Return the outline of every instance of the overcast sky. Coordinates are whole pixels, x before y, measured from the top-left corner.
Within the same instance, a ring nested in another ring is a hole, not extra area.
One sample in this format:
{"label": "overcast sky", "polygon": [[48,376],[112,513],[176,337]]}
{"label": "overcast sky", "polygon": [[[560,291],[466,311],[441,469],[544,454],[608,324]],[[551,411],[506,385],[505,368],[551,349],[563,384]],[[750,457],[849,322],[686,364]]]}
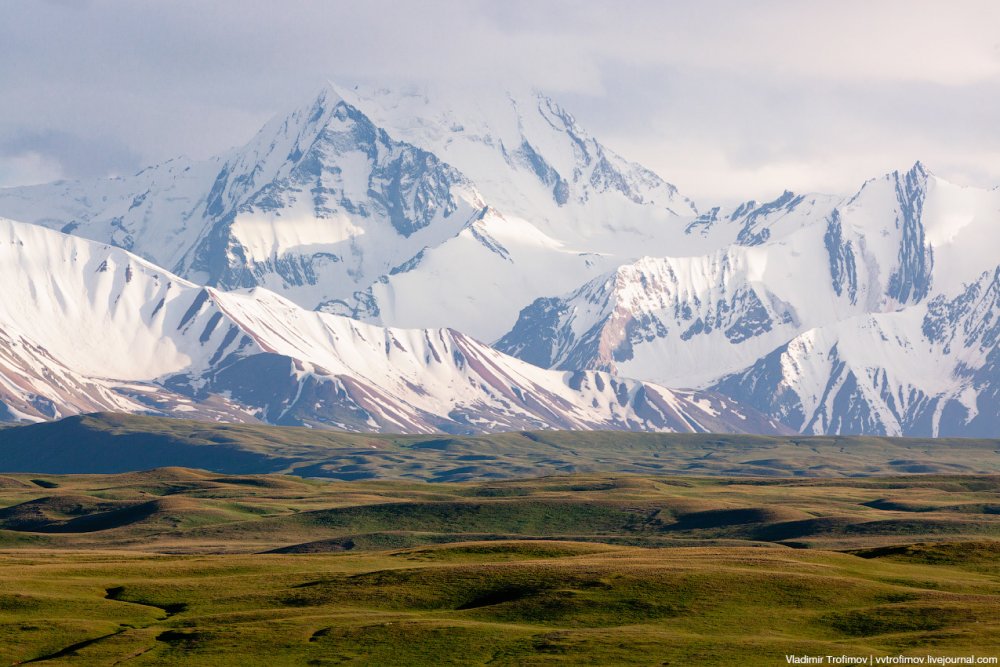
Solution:
{"label": "overcast sky", "polygon": [[0,0],[0,186],[123,173],[181,154],[202,158],[247,141],[270,116],[299,105],[330,79],[336,82],[485,82],[537,86],[561,102],[604,144],[659,173],[701,204],[776,196],[784,189],[851,193],[866,179],[922,160],[934,172],[957,183],[993,187],[1000,177],[1000,2],[788,1],[688,2],[496,0],[323,2],[46,0],[37,2]]}

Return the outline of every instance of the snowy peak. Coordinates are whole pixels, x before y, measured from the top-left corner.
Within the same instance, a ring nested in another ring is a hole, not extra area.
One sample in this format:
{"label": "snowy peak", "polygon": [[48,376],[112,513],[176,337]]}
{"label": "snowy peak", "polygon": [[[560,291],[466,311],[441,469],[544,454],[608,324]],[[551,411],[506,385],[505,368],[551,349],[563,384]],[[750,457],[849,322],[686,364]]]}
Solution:
{"label": "snowy peak", "polygon": [[[397,268],[415,260],[422,251],[454,236],[485,204],[467,178],[429,152],[397,140],[328,88],[310,104],[271,124],[221,169],[206,209],[209,220],[206,229],[177,270],[200,281],[227,288],[263,286],[284,293],[305,307],[330,309]],[[278,165],[277,171],[267,173],[271,163]]]}
{"label": "snowy peak", "polygon": [[248,197],[279,178],[286,177],[299,163],[343,103],[330,88],[326,88],[310,104],[295,110],[285,117],[277,117],[268,122],[244,148],[233,152],[217,176],[209,196],[206,208],[209,216],[218,217],[239,207]]}
{"label": "snowy peak", "polygon": [[[518,215],[538,216],[540,206],[545,214],[560,218],[558,209],[571,204],[582,205],[604,196],[624,198],[634,205],[654,207],[668,214],[693,212],[693,205],[656,174],[613,153],[588,134],[570,113],[539,91],[453,90],[442,88],[411,89],[404,92],[360,86],[344,93],[351,103],[404,140],[434,152],[469,176],[496,207]],[[526,197],[534,208],[524,208]]]}
{"label": "snowy peak", "polygon": [[[648,375],[654,367],[672,378],[687,378],[687,384],[693,384],[698,376],[697,367],[707,367],[687,350],[714,350],[716,364],[729,357],[728,364],[734,368],[754,358],[755,352],[787,336],[797,317],[794,309],[756,282],[757,260],[739,249],[694,258],[644,258],[591,281],[561,299],[542,298],[523,310],[515,327],[496,343],[497,348],[539,364],[562,368],[596,368],[627,373],[644,367]],[[541,333],[549,342],[548,346],[538,337]]]}
{"label": "snowy peak", "polygon": [[[683,240],[684,220],[677,215],[694,208],[657,175],[614,154],[586,132],[568,112],[543,94],[506,92],[337,90],[332,84],[294,111],[271,120],[247,145],[202,163],[167,163],[128,179],[0,191],[0,213],[126,248],[194,282],[227,289],[265,287],[306,308],[350,314],[378,323],[412,326],[472,326],[475,335],[493,340],[510,327],[519,309],[538,296],[541,284],[565,289],[645,254],[663,254]],[[481,250],[505,263],[488,285],[468,286],[467,262],[441,264],[463,255],[472,240],[477,258]],[[480,328],[467,300],[484,289],[518,296]],[[422,291],[441,295],[436,303],[407,306],[414,282],[420,282]],[[472,221],[486,207],[495,213],[487,221]]]}
{"label": "snowy peak", "polygon": [[[350,88],[329,85],[300,107],[271,121],[245,145],[205,162],[174,160],[127,178],[1,190],[0,214],[98,241],[89,245],[19,229],[0,231],[12,238],[0,276],[18,288],[0,307],[8,395],[21,397],[11,410],[42,416],[59,405],[147,405],[134,388],[190,408],[249,418],[365,429],[511,428],[590,424],[613,428],[675,428],[677,423],[652,396],[668,397],[666,386],[718,391],[801,430],[976,434],[999,423],[1000,359],[995,328],[1000,191],[959,187],[932,174],[922,163],[868,181],[851,197],[790,192],[699,212],[664,179],[610,151],[557,102],[534,91]],[[98,336],[105,310],[113,346],[141,351],[143,363],[103,358],[98,347],[73,360],[79,341]],[[693,421],[703,427],[711,410],[729,418],[733,411],[711,402]],[[500,351],[482,349],[475,340],[495,340]]]}
{"label": "snowy peak", "polygon": [[[598,193],[616,192],[638,205],[655,204],[655,198],[659,196],[662,202],[678,204],[680,214],[694,212],[694,206],[687,200],[679,196],[676,187],[668,183],[653,172],[635,163],[630,162],[603,146],[578,125],[574,117],[550,98],[535,91],[533,101],[539,115],[547,121],[553,130],[565,134],[573,150],[573,159],[560,161],[564,172],[569,172],[572,186],[563,178],[557,184],[553,194],[558,204],[566,204],[571,192],[575,190],[577,200],[585,204],[592,191]],[[521,148],[533,158],[529,162],[543,183],[548,173],[544,159],[522,133]],[[523,127],[528,124],[522,120],[519,124]],[[537,140],[541,143],[546,139],[541,137]]]}
{"label": "snowy peak", "polygon": [[996,192],[957,187],[937,177],[919,163],[907,172],[895,172],[866,183],[855,196],[843,199],[786,193],[770,203],[747,202],[730,213],[714,208],[688,222],[686,235],[725,242],[721,249],[700,256],[645,259],[622,266],[561,295],[542,297],[523,310],[516,325],[499,340],[496,347],[544,366],[605,368],[673,386],[709,387],[753,406],[795,429],[810,432],[908,434],[917,435],[985,433],[1000,421],[994,388],[1000,368],[995,315],[1000,309],[995,282],[1000,238],[996,232],[1000,200]]}
{"label": "snowy peak", "polygon": [[942,193],[948,198],[947,191],[956,188],[934,176],[918,161],[908,172],[895,171],[865,183],[857,193],[842,204],[831,218],[830,245],[831,262],[840,262],[844,270],[849,270],[852,254],[856,264],[860,255],[867,255],[866,263],[878,262],[884,269],[884,276],[879,279],[888,308],[921,302],[930,294],[935,281],[935,241],[945,241],[942,233],[935,233],[934,227],[944,222],[938,214],[941,205],[934,201],[928,208],[928,198]]}
{"label": "snowy peak", "polygon": [[[208,213],[216,218],[232,211],[274,211],[290,207],[296,200],[296,195],[312,195],[315,216],[325,218],[334,214],[339,206],[362,215],[376,213],[386,216],[399,233],[408,236],[431,221],[439,209],[453,211],[457,205],[449,189],[452,184],[464,184],[464,178],[456,171],[427,152],[394,140],[356,108],[343,101],[331,87],[325,87],[313,102],[265,126],[254,140],[227,162],[217,178],[208,202]],[[345,166],[357,167],[359,172],[351,180],[344,177]],[[309,186],[307,191],[295,186]],[[363,178],[367,169],[370,178]]]}

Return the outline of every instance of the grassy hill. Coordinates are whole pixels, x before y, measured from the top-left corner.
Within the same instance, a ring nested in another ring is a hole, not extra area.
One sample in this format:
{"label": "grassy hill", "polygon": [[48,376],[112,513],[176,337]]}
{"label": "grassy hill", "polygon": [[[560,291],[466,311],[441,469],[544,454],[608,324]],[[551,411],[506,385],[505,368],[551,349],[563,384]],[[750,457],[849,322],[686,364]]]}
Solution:
{"label": "grassy hill", "polygon": [[113,475],[68,475],[8,474],[0,476],[0,548],[28,542],[51,549],[106,548],[174,553],[261,552],[306,553],[375,550],[440,544],[454,541],[563,540],[637,546],[773,545],[844,549],[866,548],[935,539],[974,540],[1000,538],[1000,476],[904,476],[877,478],[802,479],[658,477],[593,474],[455,484],[390,481],[320,481],[280,475],[227,475],[182,468],[165,468]]}
{"label": "grassy hill", "polygon": [[793,655],[992,656],[1000,653],[1000,449],[999,441],[543,432],[466,437],[368,435],[101,414],[0,430],[0,590],[0,661],[7,664],[336,665],[546,664],[777,665]]}
{"label": "grassy hill", "polygon": [[121,414],[96,414],[66,418],[59,421],[0,430],[0,470],[15,472],[66,473],[113,473],[167,466],[185,466],[232,474],[284,472],[301,476],[346,480],[377,479],[411,479],[436,482],[451,482],[558,474],[602,472],[773,477],[817,477],[927,473],[942,474],[988,474],[1000,472],[1000,440],[942,439],[909,439],[857,436],[771,436],[610,432],[519,432],[476,436],[355,434],[302,428],[225,424]]}
{"label": "grassy hill", "polygon": [[0,475],[0,661],[10,664],[36,660],[75,664],[284,665],[597,664],[784,665],[784,655],[992,655],[1000,646],[1000,476],[937,476],[820,479],[700,478],[593,474],[455,484],[396,481],[320,481],[280,475],[225,475],[178,467],[112,475]]}

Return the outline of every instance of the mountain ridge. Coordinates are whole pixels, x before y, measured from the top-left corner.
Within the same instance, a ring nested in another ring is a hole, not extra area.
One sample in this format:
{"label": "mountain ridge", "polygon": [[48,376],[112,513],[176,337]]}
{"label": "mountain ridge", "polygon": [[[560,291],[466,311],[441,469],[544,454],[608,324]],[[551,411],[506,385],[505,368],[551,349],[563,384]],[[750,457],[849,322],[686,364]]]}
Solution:
{"label": "mountain ridge", "polygon": [[[125,248],[173,268],[190,282],[214,290],[209,300],[239,310],[240,297],[223,290],[264,289],[304,308],[384,327],[441,331],[459,349],[468,340],[493,341],[498,350],[565,373],[614,373],[666,387],[725,394],[735,404],[750,404],[794,429],[895,434],[986,433],[1000,423],[995,393],[999,377],[993,335],[966,336],[974,318],[963,304],[992,293],[986,277],[998,267],[1000,191],[957,187],[933,174],[923,163],[868,180],[851,196],[784,192],[773,200],[699,208],[663,178],[607,149],[552,99],[540,93],[328,87],[289,114],[276,116],[247,144],[204,162],[172,161],[125,179],[0,190],[0,213]],[[211,384],[225,397],[231,374],[172,378],[170,387],[191,393]],[[294,355],[277,354],[256,371],[288,376]],[[43,362],[34,352],[10,363],[25,372]],[[422,407],[407,418],[431,428]],[[307,357],[323,356],[312,343]],[[81,409],[87,389],[77,388]],[[268,295],[269,308],[284,310]]]}
{"label": "mountain ridge", "polygon": [[0,272],[9,294],[0,305],[0,401],[8,418],[41,419],[97,409],[196,416],[233,421],[282,423],[367,431],[466,432],[555,427],[672,430],[749,430],[782,431],[782,427],[711,392],[679,392],[594,371],[559,372],[541,369],[498,352],[457,331],[383,328],[330,314],[305,310],[265,288],[228,292],[183,280],[121,249],[26,224],[0,219]]}
{"label": "mountain ridge", "polygon": [[958,336],[973,326],[962,319],[973,300],[993,293],[989,278],[998,268],[988,251],[999,245],[993,227],[1000,204],[994,192],[957,188],[936,177],[919,161],[907,173],[894,172],[866,182],[856,194],[830,202],[786,193],[770,204],[746,203],[727,217],[715,209],[688,226],[688,232],[701,234],[726,221],[739,229],[733,244],[715,254],[691,258],[646,258],[620,267],[562,296],[540,298],[521,312],[518,323],[497,342],[497,348],[547,367],[601,367],[675,386],[709,387],[752,405],[793,428],[807,432],[876,433],[895,435],[987,434],[1000,425],[997,404],[988,398],[998,378],[990,355],[997,348],[990,321],[1000,306],[993,300],[979,306],[978,337]]}

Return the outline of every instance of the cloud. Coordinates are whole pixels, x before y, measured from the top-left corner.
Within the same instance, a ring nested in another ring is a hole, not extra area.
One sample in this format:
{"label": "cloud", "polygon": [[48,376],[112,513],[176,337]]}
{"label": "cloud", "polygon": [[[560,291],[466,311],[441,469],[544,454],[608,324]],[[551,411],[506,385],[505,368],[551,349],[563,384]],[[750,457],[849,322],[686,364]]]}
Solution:
{"label": "cloud", "polygon": [[58,163],[36,152],[29,151],[11,155],[0,155],[0,187],[8,187],[40,184],[62,179],[64,175]]}
{"label": "cloud", "polygon": [[94,0],[90,2],[6,3],[0,8],[0,78],[4,92],[0,128],[16,128],[21,154],[6,150],[8,175],[12,156],[31,154],[69,176],[101,175],[182,154],[204,158],[246,141],[268,117],[299,104],[329,79],[348,85],[361,79],[390,85],[407,81],[451,84],[535,85],[559,98],[599,138],[632,159],[646,163],[698,199],[757,197],[776,189],[847,189],[886,169],[905,167],[919,157],[946,176],[1000,183],[994,120],[1000,110],[1000,4],[991,1],[919,2],[845,0],[822,2],[707,0],[695,2],[551,0],[547,2],[467,0],[337,2],[232,0],[135,3],[124,0]]}
{"label": "cloud", "polygon": [[[59,130],[34,130],[16,129],[3,132],[0,138],[0,161],[5,162],[4,172],[8,173],[8,179],[35,182],[45,182],[36,180],[44,177],[47,181],[56,178],[82,178],[93,174],[112,175],[134,172],[139,165],[138,156],[115,139],[102,139],[76,136]],[[24,170],[18,179],[18,169]]]}
{"label": "cloud", "polygon": [[941,2],[886,0],[876,3],[857,0],[822,2],[707,0],[696,3],[660,3],[646,12],[601,12],[592,4],[593,22],[602,24],[604,32],[619,39],[604,41],[606,54],[639,63],[699,67],[731,72],[768,73],[783,79],[805,78],[838,81],[904,81],[962,85],[996,78],[1000,72],[1000,52],[995,27],[1000,16],[1000,4],[988,1]]}

